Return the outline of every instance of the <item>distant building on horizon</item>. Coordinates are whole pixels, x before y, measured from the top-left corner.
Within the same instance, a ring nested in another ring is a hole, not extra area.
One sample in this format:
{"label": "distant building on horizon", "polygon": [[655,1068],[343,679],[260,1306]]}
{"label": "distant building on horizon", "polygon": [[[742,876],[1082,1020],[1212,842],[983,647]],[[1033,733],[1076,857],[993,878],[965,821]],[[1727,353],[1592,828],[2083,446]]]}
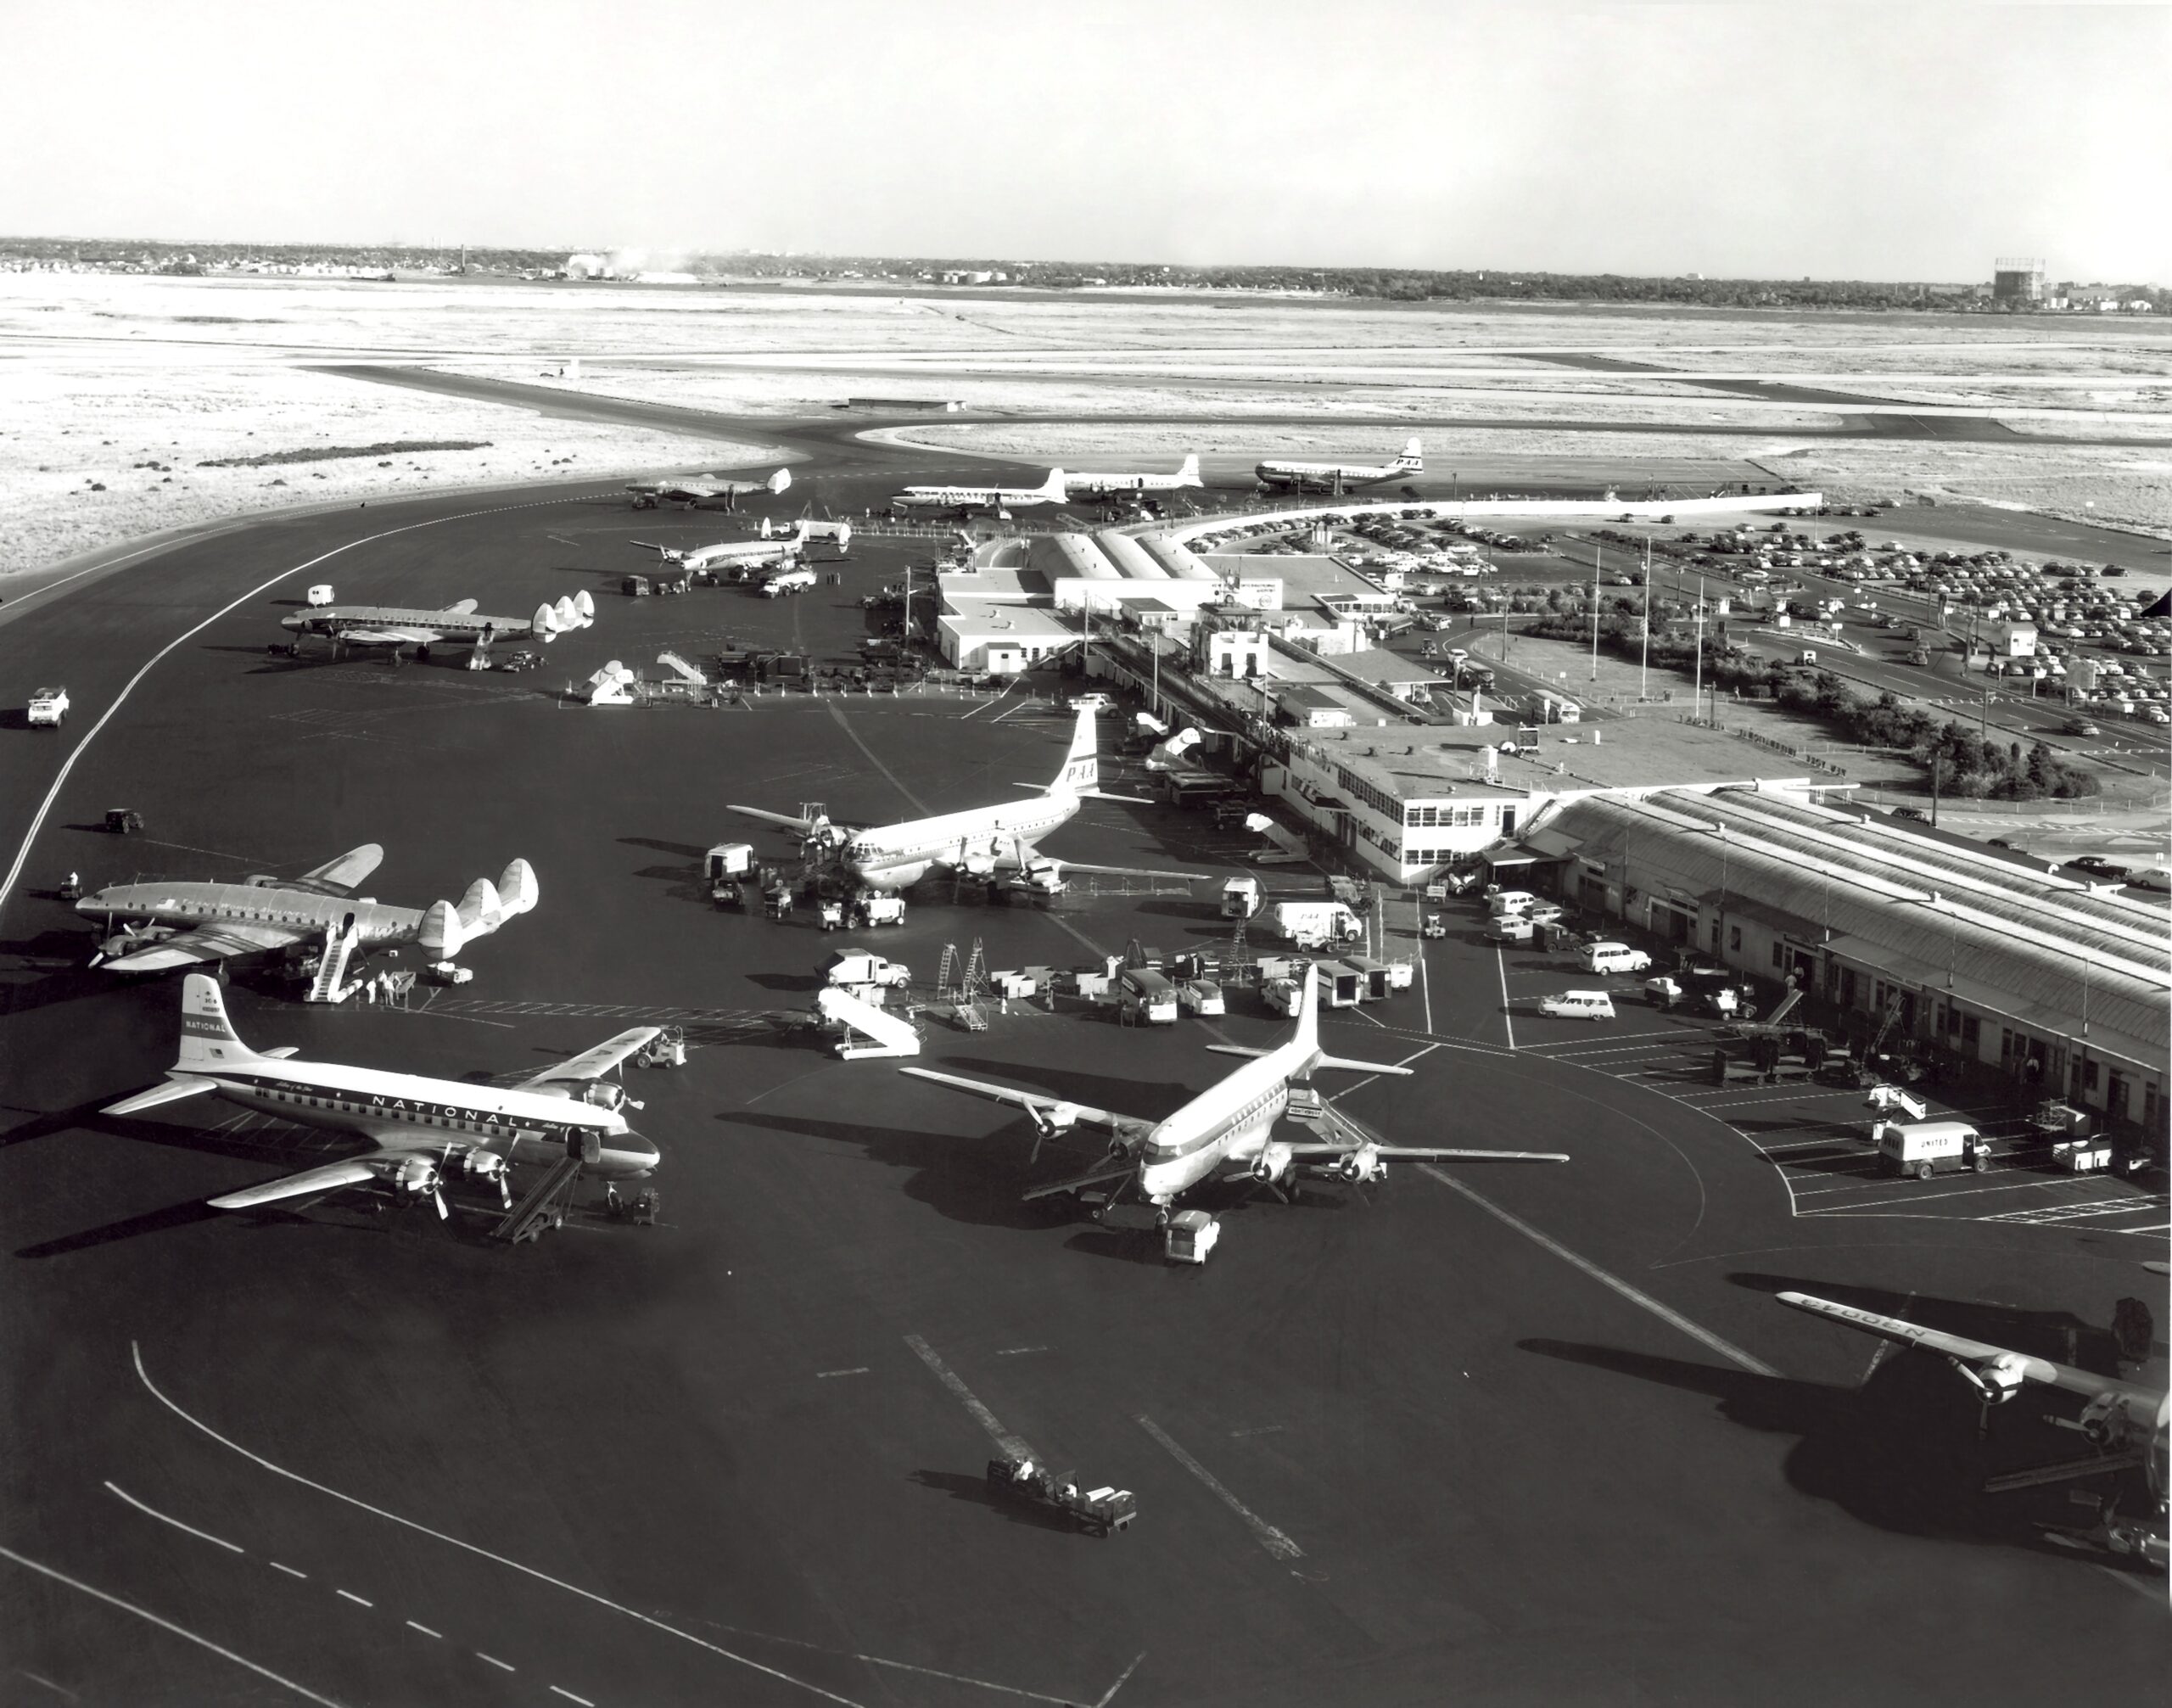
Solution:
{"label": "distant building on horizon", "polygon": [[2044,301],[2046,263],[2041,258],[2002,257],[1996,260],[1991,296],[1995,303],[2039,305]]}

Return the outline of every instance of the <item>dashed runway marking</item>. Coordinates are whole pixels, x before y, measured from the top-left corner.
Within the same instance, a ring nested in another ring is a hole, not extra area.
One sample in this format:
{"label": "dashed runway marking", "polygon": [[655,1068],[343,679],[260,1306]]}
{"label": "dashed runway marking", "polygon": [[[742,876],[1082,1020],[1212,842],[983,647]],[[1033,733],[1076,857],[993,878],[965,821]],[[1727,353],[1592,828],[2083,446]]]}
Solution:
{"label": "dashed runway marking", "polygon": [[510,1673],[516,1672],[518,1669],[512,1665],[482,1651],[478,1650],[473,1652],[477,1658],[490,1665]]}
{"label": "dashed runway marking", "polygon": [[1027,1442],[1007,1431],[992,1412],[975,1395],[923,1338],[915,1334],[904,1337],[906,1343],[961,1403],[1005,1453],[1013,1457],[1037,1458]]}
{"label": "dashed runway marking", "polygon": [[821,1371],[815,1373],[818,1380],[828,1379],[869,1373],[870,1367],[863,1366]]}
{"label": "dashed runway marking", "polygon": [[374,1608],[374,1603],[359,1595],[339,1588],[334,1593],[340,1597],[365,1608]]}
{"label": "dashed runway marking", "polygon": [[404,1621],[407,1627],[433,1639],[442,1640],[442,1633],[423,1625],[411,1619]]}
{"label": "dashed runway marking", "polygon": [[1256,1514],[1145,1414],[1134,1414],[1134,1421],[1242,1520],[1262,1547],[1276,1560],[1293,1560],[1302,1557],[1302,1550],[1289,1536]]}

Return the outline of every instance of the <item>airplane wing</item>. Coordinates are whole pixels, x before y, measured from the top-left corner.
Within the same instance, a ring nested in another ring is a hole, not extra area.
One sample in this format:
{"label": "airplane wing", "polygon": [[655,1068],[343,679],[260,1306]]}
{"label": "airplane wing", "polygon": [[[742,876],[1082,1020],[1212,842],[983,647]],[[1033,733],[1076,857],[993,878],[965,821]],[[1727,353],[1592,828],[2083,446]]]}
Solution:
{"label": "airplane wing", "polygon": [[1075,861],[1051,856],[1039,855],[1038,859],[1057,866],[1063,871],[1092,874],[1175,880],[1190,882],[1201,881],[1214,875],[1204,872],[1122,867]]}
{"label": "airplane wing", "polygon": [[478,608],[478,600],[470,596],[443,608],[446,614],[464,616],[473,613]]}
{"label": "airplane wing", "polygon": [[444,638],[439,630],[417,625],[389,626],[348,629],[341,632],[339,637],[343,642],[371,645],[432,644]]}
{"label": "airplane wing", "polygon": [[597,1078],[615,1067],[658,1035],[661,1028],[643,1026],[623,1032],[606,1041],[518,1084],[513,1089],[526,1089],[567,1081]]}
{"label": "airplane wing", "polygon": [[[1145,1130],[1152,1124],[1137,1117],[1055,1097],[922,1068],[907,1067],[898,1070],[903,1073],[949,1086],[986,1099],[1023,1107],[1044,1130],[1059,1130],[1081,1122],[1128,1136]],[[1128,1165],[1118,1172],[1128,1173]]]}
{"label": "airplane wing", "polygon": [[380,1168],[405,1160],[400,1153],[378,1152],[318,1167],[209,1200],[210,1207],[224,1210],[239,1210],[367,1183],[375,1178]]}
{"label": "airplane wing", "polygon": [[727,804],[726,809],[737,814],[795,830],[804,835],[812,833],[817,828],[816,822],[803,817],[741,805]]}
{"label": "airplane wing", "polygon": [[1341,1156],[1360,1149],[1369,1149],[1382,1158],[1420,1161],[1505,1161],[1565,1162],[1571,1159],[1567,1153],[1421,1146],[1370,1145],[1354,1139],[1348,1142],[1298,1142],[1287,1146],[1293,1156]]}
{"label": "airplane wing", "polygon": [[102,962],[108,969],[130,972],[151,972],[287,947],[302,942],[311,934],[299,927],[261,923],[227,922],[201,926],[143,949]]}
{"label": "airplane wing", "polygon": [[101,1114],[115,1117],[130,1116],[187,1098],[214,1091],[215,1081],[199,1076],[175,1075],[164,1082],[103,1109]]}
{"label": "airplane wing", "polygon": [[2027,1380],[2093,1397],[2124,1386],[2117,1378],[2098,1375],[1996,1346],[1794,1291],[1783,1291],[1776,1295],[1780,1302],[1900,1345],[1923,1347],[1971,1366],[1997,1364]]}
{"label": "airplane wing", "polygon": [[1022,1194],[1022,1201],[1029,1201],[1076,1190],[1089,1186],[1111,1184],[1129,1178],[1134,1171],[1133,1164],[1127,1159],[1111,1159],[1087,1173],[1037,1187]]}
{"label": "airplane wing", "polygon": [[303,875],[293,887],[305,887],[329,894],[343,896],[350,895],[374,872],[382,861],[384,852],[381,845],[372,843],[361,846]]}

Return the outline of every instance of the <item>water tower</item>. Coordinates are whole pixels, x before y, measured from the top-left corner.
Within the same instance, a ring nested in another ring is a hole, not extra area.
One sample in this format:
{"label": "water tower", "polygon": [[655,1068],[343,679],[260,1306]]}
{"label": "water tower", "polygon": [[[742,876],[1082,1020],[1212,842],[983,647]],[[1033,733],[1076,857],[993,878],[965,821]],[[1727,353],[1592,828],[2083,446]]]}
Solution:
{"label": "water tower", "polygon": [[2042,258],[2001,257],[1996,260],[1992,293],[1994,302],[2037,305],[2043,301],[2046,264]]}

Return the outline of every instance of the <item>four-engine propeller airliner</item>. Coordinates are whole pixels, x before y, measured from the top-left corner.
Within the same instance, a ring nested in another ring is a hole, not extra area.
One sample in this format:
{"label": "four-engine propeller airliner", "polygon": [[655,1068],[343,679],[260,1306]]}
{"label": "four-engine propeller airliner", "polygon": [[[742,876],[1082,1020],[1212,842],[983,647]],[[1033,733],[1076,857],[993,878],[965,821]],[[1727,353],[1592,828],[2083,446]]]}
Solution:
{"label": "four-engine propeller airliner", "polygon": [[760,537],[724,541],[689,548],[671,548],[655,542],[638,540],[629,542],[641,549],[655,552],[665,563],[691,571],[712,572],[726,569],[745,570],[797,562],[812,537],[834,537],[833,528],[844,524],[848,540],[848,524],[812,524],[803,518],[788,529],[771,528],[764,518]]}
{"label": "four-engine propeller airliner", "polygon": [[257,875],[238,883],[154,882],[109,886],[76,902],[76,911],[95,919],[129,921],[117,943],[109,939],[94,963],[122,972],[144,972],[340,939],[351,929],[358,952],[417,943],[433,961],[449,960],[467,943],[492,933],[508,920],[532,910],[539,896],[535,872],[525,860],[515,859],[494,885],[487,879],[474,880],[456,907],[439,899],[422,910],[386,905],[354,893],[383,861],[383,848],[367,843],[294,880]]}
{"label": "four-engine propeller airliner", "polygon": [[962,516],[985,510],[1005,513],[1014,509],[1064,503],[1067,498],[1066,473],[1060,468],[1053,469],[1044,483],[1038,488],[1016,489],[994,485],[910,485],[890,501],[893,507],[946,510]]}
{"label": "four-engine propeller airliner", "polygon": [[385,647],[395,650],[411,644],[424,652],[434,644],[449,641],[479,641],[486,646],[493,640],[526,637],[547,644],[561,634],[590,627],[596,613],[592,596],[585,589],[540,606],[529,619],[480,614],[472,597],[440,609],[353,605],[330,605],[308,608],[282,618],[282,626],[299,635],[323,635],[339,646]]}
{"label": "four-engine propeller airliner", "polygon": [[1423,473],[1422,447],[1419,437],[1411,437],[1398,456],[1385,465],[1349,465],[1267,460],[1256,465],[1255,475],[1261,486],[1282,490],[1339,493],[1353,489],[1382,484]]}
{"label": "four-engine propeller airliner", "polygon": [[444,1217],[443,1183],[451,1175],[498,1186],[502,1201],[510,1203],[509,1164],[575,1157],[606,1179],[637,1179],[652,1172],[660,1158],[656,1145],[628,1127],[624,1088],[602,1077],[658,1035],[655,1028],[636,1028],[506,1089],[337,1064],[295,1061],[291,1047],[259,1052],[245,1044],[231,1024],[216,981],[199,973],[184,979],[178,1060],[162,1084],[106,1107],[108,1117],[135,1116],[195,1095],[211,1095],[286,1121],[358,1133],[374,1143],[371,1151],[210,1199],[216,1209],[244,1209],[357,1185],[375,1185],[404,1204],[430,1197]]}
{"label": "four-engine propeller airliner", "polygon": [[2172,1558],[2172,1542],[2168,1542],[2168,1493],[2172,1492],[2172,1401],[2164,1385],[2147,1386],[2097,1374],[1797,1291],[1777,1293],[1779,1302],[1902,1346],[1923,1348],[1943,1355],[1986,1406],[2012,1401],[2030,1382],[2056,1388],[2085,1399],[2079,1418],[2047,1420],[2081,1434],[2091,1451],[2071,1461],[1994,1478],[1984,1486],[1990,1493],[2136,1470],[2142,1471],[2152,1505],[2148,1513],[2128,1517],[2110,1504],[2099,1507],[2094,1525],[2070,1533],[2110,1552],[2136,1557],[2163,1570]]}
{"label": "four-engine propeller airliner", "polygon": [[742,499],[778,495],[788,490],[792,481],[788,468],[781,468],[770,476],[760,481],[715,480],[703,484],[663,481],[630,483],[624,489],[631,497],[634,508],[654,508],[663,503],[679,504],[690,508],[716,508],[736,512]]}
{"label": "four-engine propeller airliner", "polygon": [[1065,762],[1054,781],[1032,798],[1014,805],[986,806],[877,827],[852,829],[828,820],[732,804],[727,809],[792,830],[836,854],[852,879],[864,887],[888,892],[909,888],[932,869],[951,870],[983,879],[1011,873],[1022,888],[1048,895],[1061,892],[1064,871],[1192,882],[1200,873],[1109,866],[1066,860],[1041,854],[1036,839],[1068,822],[1088,798],[1130,800],[1100,790],[1095,713],[1091,708],[1079,711]]}
{"label": "four-engine propeller airliner", "polygon": [[1062,479],[1070,496],[1104,499],[1124,496],[1149,496],[1202,487],[1197,453],[1186,455],[1175,473],[1066,473]]}
{"label": "four-engine propeller airliner", "polygon": [[1300,1171],[1319,1173],[1358,1184],[1379,1180],[1390,1160],[1568,1161],[1566,1154],[1385,1145],[1326,1105],[1322,1139],[1301,1141],[1274,1140],[1271,1129],[1290,1106],[1291,1082],[1306,1082],[1321,1068],[1408,1076],[1406,1067],[1338,1058],[1321,1050],[1318,1033],[1317,968],[1307,967],[1294,1033],[1283,1044],[1263,1050],[1234,1045],[1208,1045],[1209,1050],[1254,1058],[1159,1122],[929,1069],[906,1067],[898,1072],[1024,1108],[1043,1137],[1085,1125],[1110,1134],[1108,1157],[1084,1174],[1035,1188],[1022,1196],[1029,1200],[1103,1186],[1133,1191],[1166,1214],[1176,1198],[1231,1163],[1240,1165],[1229,1179],[1251,1178],[1279,1190]]}

